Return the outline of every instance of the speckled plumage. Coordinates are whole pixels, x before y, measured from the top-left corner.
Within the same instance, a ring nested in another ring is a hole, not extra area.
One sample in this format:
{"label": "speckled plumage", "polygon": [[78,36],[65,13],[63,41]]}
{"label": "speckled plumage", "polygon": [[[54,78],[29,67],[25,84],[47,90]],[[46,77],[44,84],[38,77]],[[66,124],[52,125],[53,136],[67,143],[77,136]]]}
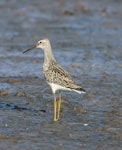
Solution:
{"label": "speckled plumage", "polygon": [[[83,90],[82,87],[78,85],[73,81],[71,77],[68,73],[67,71],[66,71],[61,67],[54,61],[52,61],[49,66],[47,70],[43,69],[43,73],[45,78],[48,83],[53,83],[61,86],[67,88],[68,92],[69,91],[73,90],[78,92],[79,93],[85,92],[84,88]],[[60,91],[60,88],[59,89]]]}

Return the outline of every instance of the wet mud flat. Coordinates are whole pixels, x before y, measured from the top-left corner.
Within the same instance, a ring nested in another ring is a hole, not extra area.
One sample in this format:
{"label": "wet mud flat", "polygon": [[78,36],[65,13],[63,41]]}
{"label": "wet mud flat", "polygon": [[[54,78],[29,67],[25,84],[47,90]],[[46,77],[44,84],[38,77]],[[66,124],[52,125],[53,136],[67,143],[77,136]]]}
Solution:
{"label": "wet mud flat", "polygon": [[[95,85],[96,79],[89,80],[89,84],[101,88],[101,90],[97,89],[91,93],[89,93],[83,96],[79,96],[76,94],[63,94],[63,99],[61,111],[61,120],[58,122],[53,122],[53,104],[51,91],[43,81],[39,78],[29,77],[31,78],[22,78],[18,77],[16,78],[0,78],[3,84],[7,83],[12,87],[9,89],[16,87],[15,93],[8,90],[2,90],[0,98],[0,110],[1,118],[0,125],[1,129],[0,138],[0,144],[2,149],[41,149],[58,149],[56,148],[65,149],[75,149],[77,146],[77,149],[83,148],[84,149],[89,149],[89,145],[93,149],[115,148],[121,146],[121,115],[122,117],[120,101],[122,100],[118,99],[120,92],[116,93],[111,85],[111,81],[114,81],[115,83],[120,82],[118,78],[116,82],[114,76],[101,83],[101,81],[97,81],[97,85]],[[88,83],[87,79],[84,79],[84,83]]]}
{"label": "wet mud flat", "polygon": [[[18,2],[14,1],[0,1],[0,15],[2,19],[0,21],[1,26],[0,43],[0,149],[11,150],[15,149],[22,150],[38,150],[42,149],[46,150],[57,149],[98,150],[96,149],[105,150],[103,149],[112,150],[120,150],[122,146],[122,100],[121,96],[122,82],[122,44],[121,40],[122,32],[122,16],[121,18],[122,10],[121,8],[122,2],[118,0],[102,1],[98,2],[94,0],[76,1],[63,1],[59,2],[54,0],[50,2],[49,0],[45,1],[33,1],[28,3],[23,1]],[[57,122],[53,122],[53,96],[50,88],[45,81],[42,74],[43,54],[41,50],[35,50],[27,54],[23,54],[22,52],[34,44],[38,39],[45,37],[50,38],[53,48],[53,52],[58,63],[70,73],[75,81],[86,89],[87,93],[82,95],[72,92],[62,92],[61,119]]]}

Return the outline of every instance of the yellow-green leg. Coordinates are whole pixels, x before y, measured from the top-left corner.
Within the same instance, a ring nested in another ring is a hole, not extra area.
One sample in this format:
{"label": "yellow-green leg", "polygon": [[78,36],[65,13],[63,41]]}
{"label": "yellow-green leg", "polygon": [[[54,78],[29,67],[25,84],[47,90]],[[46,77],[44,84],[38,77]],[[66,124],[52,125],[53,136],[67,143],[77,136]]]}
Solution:
{"label": "yellow-green leg", "polygon": [[53,93],[54,97],[54,121],[58,121],[60,117],[60,113],[61,101],[61,94],[59,94],[59,99],[56,103],[56,97],[55,93]]}
{"label": "yellow-green leg", "polygon": [[53,94],[54,96],[54,121],[55,121],[59,120],[57,118],[57,114],[56,116],[57,112],[57,105],[55,93]]}
{"label": "yellow-green leg", "polygon": [[61,94],[59,92],[59,99],[57,103],[58,107],[58,114],[57,119],[61,118],[60,117],[60,113],[61,101]]}

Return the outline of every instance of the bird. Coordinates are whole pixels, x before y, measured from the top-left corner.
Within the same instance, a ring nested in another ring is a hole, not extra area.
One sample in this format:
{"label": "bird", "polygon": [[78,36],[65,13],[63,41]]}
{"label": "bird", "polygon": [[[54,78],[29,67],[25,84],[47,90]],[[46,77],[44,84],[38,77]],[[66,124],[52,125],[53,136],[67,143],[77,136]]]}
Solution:
{"label": "bird", "polygon": [[[45,38],[38,41],[35,45],[28,49],[23,52],[24,53],[25,53],[36,48],[38,48],[42,49],[44,53],[44,57],[43,70],[42,70],[44,77],[46,81],[50,86],[51,87],[54,98],[54,115],[53,119],[54,121],[58,121],[60,118],[61,99],[61,90],[66,91],[74,91],[80,94],[83,93],[85,93],[85,90],[79,85],[75,83],[69,73],[62,68],[57,62],[52,52],[51,44],[49,39]],[[57,101],[56,98],[56,91],[59,91],[59,98]]]}

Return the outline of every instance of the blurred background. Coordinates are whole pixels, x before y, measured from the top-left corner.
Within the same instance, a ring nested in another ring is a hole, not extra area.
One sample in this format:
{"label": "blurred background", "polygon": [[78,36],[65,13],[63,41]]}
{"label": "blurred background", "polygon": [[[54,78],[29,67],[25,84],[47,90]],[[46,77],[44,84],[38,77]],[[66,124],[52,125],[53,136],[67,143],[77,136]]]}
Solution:
{"label": "blurred background", "polygon": [[[63,0],[59,1],[53,0],[43,0],[27,1],[23,0],[19,1],[15,0],[1,0],[0,3],[0,115],[0,149],[19,149],[32,149],[36,150],[45,149],[90,149],[109,149],[107,150],[121,149],[122,131],[121,125],[122,111],[121,107],[122,101],[121,97],[122,81],[122,4],[122,0],[104,0],[100,1],[94,0]],[[50,87],[46,84],[41,71],[43,63],[43,51],[40,49],[36,49],[29,53],[23,54],[22,52],[32,46],[42,38],[46,38],[50,39],[54,55],[58,63],[71,74],[74,80],[85,88],[87,92],[85,95],[79,95],[71,92],[63,93],[62,117],[60,121],[56,123],[53,122],[53,97]]]}

